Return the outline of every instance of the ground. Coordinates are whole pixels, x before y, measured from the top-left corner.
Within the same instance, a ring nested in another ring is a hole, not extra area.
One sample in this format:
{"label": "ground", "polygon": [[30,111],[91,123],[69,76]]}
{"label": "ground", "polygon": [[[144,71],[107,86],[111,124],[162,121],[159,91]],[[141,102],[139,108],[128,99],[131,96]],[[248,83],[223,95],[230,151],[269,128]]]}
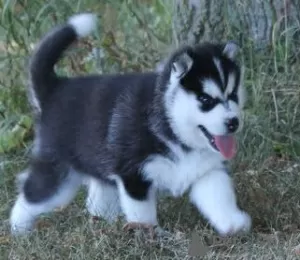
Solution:
{"label": "ground", "polygon": [[[260,173],[256,171],[250,171],[237,167],[233,175],[238,184],[237,189],[241,206],[250,212],[254,219],[254,226],[250,234],[223,238],[219,237],[188,201],[186,197],[179,199],[162,197],[159,202],[159,218],[163,227],[170,231],[171,235],[164,238],[150,239],[146,232],[127,233],[122,230],[123,223],[121,218],[117,223],[109,224],[100,219],[92,219],[85,211],[84,205],[85,191],[81,191],[74,202],[67,207],[41,217],[38,222],[36,230],[27,238],[14,238],[9,234],[8,215],[15,197],[14,181],[15,171],[23,168],[26,162],[24,153],[20,153],[3,161],[1,166],[3,170],[0,189],[1,210],[0,241],[0,251],[1,259],[155,259],[191,259],[190,253],[197,253],[198,257],[193,259],[297,259],[296,247],[300,241],[299,219],[292,223],[293,214],[299,215],[299,203],[296,198],[291,198],[293,190],[290,185],[296,185],[300,180],[299,176],[300,164],[279,159],[270,158],[261,169]],[[276,190],[277,194],[266,193],[267,185],[271,186],[280,181],[282,177],[289,180]],[[241,183],[247,178],[247,188]],[[191,240],[196,235],[198,239]]]}

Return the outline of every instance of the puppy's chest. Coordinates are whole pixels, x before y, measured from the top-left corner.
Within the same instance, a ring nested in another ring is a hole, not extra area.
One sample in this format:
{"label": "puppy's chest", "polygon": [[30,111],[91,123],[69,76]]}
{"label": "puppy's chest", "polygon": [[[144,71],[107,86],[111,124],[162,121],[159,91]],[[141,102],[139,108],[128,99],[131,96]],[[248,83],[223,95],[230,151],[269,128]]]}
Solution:
{"label": "puppy's chest", "polygon": [[145,164],[143,171],[146,178],[152,181],[155,186],[159,189],[167,190],[172,193],[173,196],[180,196],[194,183],[203,175],[214,168],[219,167],[222,163],[219,157],[212,152],[208,151],[199,152],[199,151],[186,152],[181,148],[177,146],[172,146],[170,155],[162,156],[164,155],[156,155],[151,157],[148,163]]}

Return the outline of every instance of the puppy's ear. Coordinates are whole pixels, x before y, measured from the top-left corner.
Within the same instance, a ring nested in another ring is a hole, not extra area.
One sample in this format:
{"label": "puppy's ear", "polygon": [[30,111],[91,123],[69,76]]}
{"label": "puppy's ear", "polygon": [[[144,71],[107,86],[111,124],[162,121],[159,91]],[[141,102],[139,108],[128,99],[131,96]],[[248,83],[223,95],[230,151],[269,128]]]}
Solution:
{"label": "puppy's ear", "polygon": [[230,41],[226,43],[223,48],[223,54],[229,58],[230,59],[234,59],[236,55],[240,48],[238,44],[237,43],[233,41]]}
{"label": "puppy's ear", "polygon": [[180,79],[184,77],[189,71],[191,68],[193,64],[193,61],[189,54],[187,52],[183,52],[172,64],[172,74],[177,77],[176,78]]}

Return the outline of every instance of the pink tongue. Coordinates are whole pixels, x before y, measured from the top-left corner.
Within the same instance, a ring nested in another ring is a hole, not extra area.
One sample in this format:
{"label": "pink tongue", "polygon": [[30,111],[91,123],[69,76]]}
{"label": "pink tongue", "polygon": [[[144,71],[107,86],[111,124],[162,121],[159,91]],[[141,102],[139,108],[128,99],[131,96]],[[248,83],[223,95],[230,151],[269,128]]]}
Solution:
{"label": "pink tongue", "polygon": [[226,159],[230,159],[234,157],[236,153],[236,142],[234,137],[232,136],[214,136],[215,142],[215,143],[217,147],[221,153]]}

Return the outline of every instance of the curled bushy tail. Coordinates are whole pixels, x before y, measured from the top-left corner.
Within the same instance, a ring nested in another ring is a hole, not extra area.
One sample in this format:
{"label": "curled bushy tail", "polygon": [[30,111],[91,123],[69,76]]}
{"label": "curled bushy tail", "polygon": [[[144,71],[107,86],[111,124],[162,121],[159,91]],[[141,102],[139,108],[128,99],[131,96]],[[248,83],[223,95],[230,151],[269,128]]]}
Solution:
{"label": "curled bushy tail", "polygon": [[53,84],[57,79],[57,75],[55,74],[54,67],[61,57],[64,51],[75,41],[79,38],[87,36],[93,31],[96,26],[96,16],[93,14],[87,13],[83,13],[72,16],[66,24],[55,28],[47,34],[46,34],[37,47],[31,59],[29,71],[30,77],[30,95],[34,106],[40,110],[43,102]]}

